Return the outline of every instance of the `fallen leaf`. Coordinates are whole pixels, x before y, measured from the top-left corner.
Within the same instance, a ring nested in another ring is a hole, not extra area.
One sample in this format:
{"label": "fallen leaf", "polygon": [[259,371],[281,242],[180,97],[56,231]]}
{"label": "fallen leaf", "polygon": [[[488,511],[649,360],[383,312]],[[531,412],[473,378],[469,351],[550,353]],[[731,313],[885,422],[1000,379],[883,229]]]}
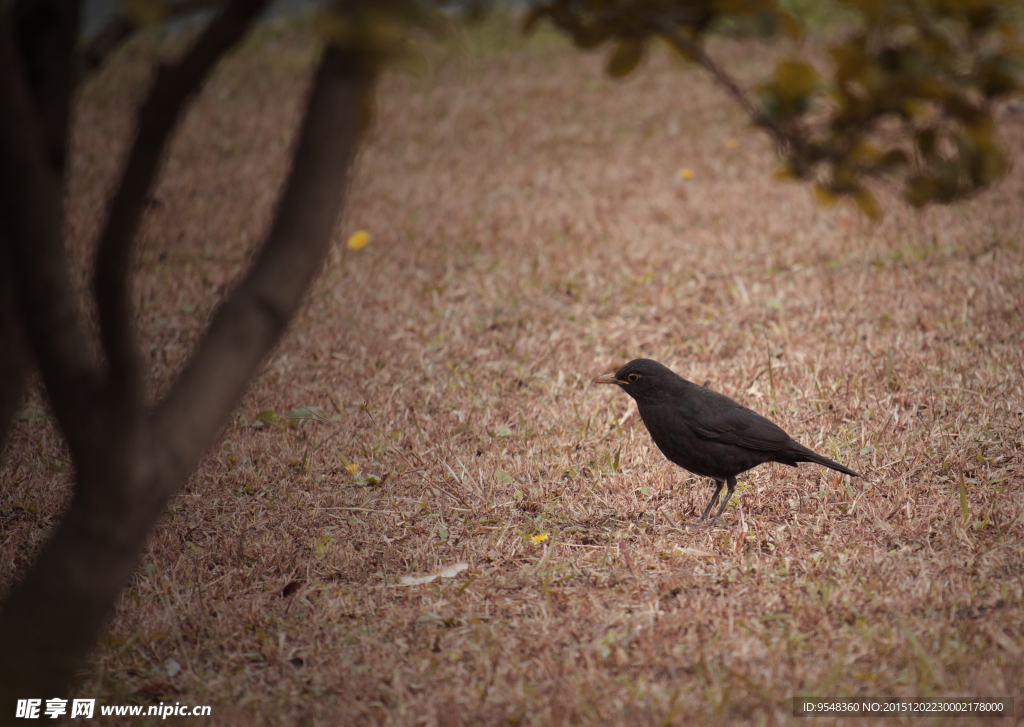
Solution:
{"label": "fallen leaf", "polygon": [[334,542],[332,537],[324,533],[316,542],[313,548],[314,556],[317,558],[322,558],[327,551],[328,547]]}
{"label": "fallen leaf", "polygon": [[255,426],[273,426],[279,429],[282,429],[278,423],[278,417],[273,409],[263,409],[255,416]]}
{"label": "fallen leaf", "polygon": [[359,250],[366,246],[370,240],[370,236],[367,230],[358,230],[349,237],[347,241],[347,247],[352,250]]}
{"label": "fallen leaf", "polygon": [[440,577],[450,578],[455,576],[462,571],[468,569],[469,565],[464,562],[458,562],[428,575],[422,576],[404,576],[400,578],[400,585],[418,585],[430,582]]}

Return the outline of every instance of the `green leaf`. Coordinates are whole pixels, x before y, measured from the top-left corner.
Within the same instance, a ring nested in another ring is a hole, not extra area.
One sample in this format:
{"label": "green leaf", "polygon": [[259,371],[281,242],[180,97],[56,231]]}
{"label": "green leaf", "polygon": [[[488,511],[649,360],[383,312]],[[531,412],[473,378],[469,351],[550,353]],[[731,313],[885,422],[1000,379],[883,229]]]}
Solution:
{"label": "green leaf", "polygon": [[804,35],[804,27],[801,21],[794,15],[786,10],[778,14],[779,19],[783,33],[788,37],[793,40],[799,41],[803,39]]}
{"label": "green leaf", "polygon": [[978,185],[985,185],[1003,176],[1007,168],[1007,163],[1004,154],[999,150],[986,150],[981,152],[976,156],[971,165],[971,179]]}
{"label": "green leaf", "polygon": [[619,42],[612,52],[606,67],[607,73],[614,78],[620,78],[626,76],[636,68],[644,53],[644,45],[642,41],[633,39],[627,39]]}
{"label": "green leaf", "polygon": [[776,77],[779,89],[787,96],[791,98],[798,98],[806,96],[814,91],[819,81],[819,76],[813,67],[808,63],[803,61],[790,59],[781,61],[776,65]]}
{"label": "green leaf", "polygon": [[595,48],[606,40],[609,34],[606,28],[583,27],[575,30],[573,34],[573,39],[578,48],[585,49]]}
{"label": "green leaf", "polygon": [[793,180],[798,178],[798,176],[793,168],[789,164],[780,162],[775,165],[772,174],[773,178],[780,180]]}
{"label": "green leaf", "polygon": [[831,47],[829,52],[836,66],[836,80],[839,84],[843,84],[851,80],[859,77],[868,65],[868,59],[862,47],[854,41],[848,44]]}
{"label": "green leaf", "polygon": [[255,418],[256,422],[261,426],[272,426],[277,427],[279,418],[274,410],[269,408],[260,411]]}
{"label": "green leaf", "polygon": [[939,195],[938,185],[930,178],[920,175],[916,175],[907,180],[906,191],[906,195],[911,204],[915,207],[920,208],[937,198]]}
{"label": "green leaf", "polygon": [[878,162],[882,155],[880,150],[872,143],[865,141],[860,141],[851,149],[847,156],[849,160],[859,165],[868,166]]}
{"label": "green leaf", "polygon": [[879,166],[885,167],[891,171],[897,172],[907,167],[908,163],[908,159],[905,152],[899,149],[895,149],[885,153],[879,162]]}
{"label": "green leaf", "polygon": [[873,220],[877,220],[881,218],[881,210],[874,196],[868,190],[861,188],[854,192],[852,196],[859,209],[868,217]]}
{"label": "green leaf", "polygon": [[826,187],[818,183],[814,188],[815,199],[818,204],[822,206],[831,206],[838,200],[838,196]]}
{"label": "green leaf", "polygon": [[917,149],[922,156],[929,160],[934,159],[937,138],[936,133],[933,129],[925,129],[915,134],[915,144]]}
{"label": "green leaf", "polygon": [[854,7],[861,11],[868,19],[873,21],[881,18],[888,0],[842,0],[843,3]]}

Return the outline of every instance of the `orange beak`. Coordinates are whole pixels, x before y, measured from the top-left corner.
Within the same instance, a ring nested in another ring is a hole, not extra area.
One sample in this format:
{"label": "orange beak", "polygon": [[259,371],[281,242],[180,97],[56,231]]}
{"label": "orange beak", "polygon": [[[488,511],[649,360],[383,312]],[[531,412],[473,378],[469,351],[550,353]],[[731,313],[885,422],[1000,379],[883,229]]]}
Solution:
{"label": "orange beak", "polygon": [[618,380],[615,375],[615,373],[609,373],[597,378],[592,381],[593,384],[614,384],[622,386],[627,385],[628,382]]}

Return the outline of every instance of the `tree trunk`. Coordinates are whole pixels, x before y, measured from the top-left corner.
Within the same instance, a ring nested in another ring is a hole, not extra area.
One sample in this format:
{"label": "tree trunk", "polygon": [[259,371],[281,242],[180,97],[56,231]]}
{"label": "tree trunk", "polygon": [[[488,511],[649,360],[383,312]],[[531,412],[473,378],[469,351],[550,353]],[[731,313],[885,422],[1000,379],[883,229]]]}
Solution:
{"label": "tree trunk", "polygon": [[[139,381],[131,315],[125,296],[132,222],[98,259],[97,298],[113,301],[101,314],[106,370],[88,357],[89,344],[73,301],[46,299],[67,277],[62,249],[51,222],[31,218],[41,209],[60,210],[60,186],[46,165],[46,147],[31,128],[31,117],[10,48],[0,50],[0,103],[0,133],[0,241],[6,240],[3,258],[12,261],[29,340],[72,453],[78,479],[67,514],[23,580],[14,587],[0,609],[0,724],[14,721],[16,699],[66,697],[136,565],[150,531],[204,453],[217,439],[260,365],[294,315],[328,251],[358,143],[368,125],[378,57],[367,49],[348,50],[327,45],[315,75],[292,166],[268,239],[244,281],[220,308],[187,366],[164,399],[150,410],[142,409],[143,397],[125,389],[125,381]],[[150,148],[146,175],[151,186],[164,141],[154,156]],[[138,214],[145,195],[136,200],[109,225]],[[5,309],[0,288],[0,326]]]}

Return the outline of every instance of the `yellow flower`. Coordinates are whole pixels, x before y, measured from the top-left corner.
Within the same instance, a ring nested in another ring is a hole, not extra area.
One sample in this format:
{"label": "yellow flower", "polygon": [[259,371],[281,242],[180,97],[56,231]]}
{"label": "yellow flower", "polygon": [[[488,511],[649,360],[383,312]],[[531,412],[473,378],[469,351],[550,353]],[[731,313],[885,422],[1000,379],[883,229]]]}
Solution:
{"label": "yellow flower", "polygon": [[541,533],[536,535],[531,538],[532,542],[535,544],[542,542],[548,539],[549,535],[545,533]]}
{"label": "yellow flower", "polygon": [[725,146],[730,149],[738,148],[740,142],[734,138],[730,138],[725,142]]}
{"label": "yellow flower", "polygon": [[357,472],[359,469],[359,464],[355,463],[352,463],[345,466],[345,468],[348,472],[353,473]]}
{"label": "yellow flower", "polygon": [[695,171],[689,168],[683,168],[678,171],[678,176],[682,178],[687,180],[695,178]]}
{"label": "yellow flower", "polygon": [[358,230],[349,237],[347,241],[347,247],[352,250],[359,250],[366,246],[370,239],[369,231],[363,230]]}

